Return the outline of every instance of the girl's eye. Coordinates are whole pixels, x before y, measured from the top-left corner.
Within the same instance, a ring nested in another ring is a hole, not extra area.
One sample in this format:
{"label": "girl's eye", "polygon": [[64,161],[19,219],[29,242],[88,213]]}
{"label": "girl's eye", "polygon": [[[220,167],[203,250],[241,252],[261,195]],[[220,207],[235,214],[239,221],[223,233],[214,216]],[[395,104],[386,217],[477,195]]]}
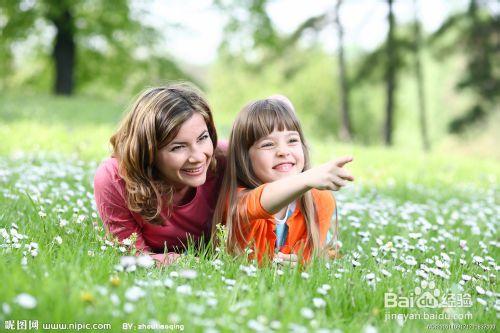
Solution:
{"label": "girl's eye", "polygon": [[263,148],[272,147],[273,145],[274,144],[270,142],[266,142],[261,144],[261,148]]}
{"label": "girl's eye", "polygon": [[289,141],[289,143],[297,143],[301,141],[297,138],[291,138]]}

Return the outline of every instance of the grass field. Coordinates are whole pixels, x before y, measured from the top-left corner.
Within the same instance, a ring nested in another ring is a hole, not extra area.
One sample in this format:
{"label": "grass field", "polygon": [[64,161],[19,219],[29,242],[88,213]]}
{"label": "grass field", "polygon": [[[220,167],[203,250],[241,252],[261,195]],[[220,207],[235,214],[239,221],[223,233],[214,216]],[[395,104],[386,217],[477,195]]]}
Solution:
{"label": "grass field", "polygon": [[[499,160],[447,154],[439,151],[424,155],[417,151],[349,146],[311,139],[313,160],[317,164],[340,154],[354,154],[352,169],[356,177],[355,185],[335,194],[338,201],[343,258],[335,261],[317,261],[302,270],[275,266],[259,269],[253,263],[229,257],[223,249],[196,262],[193,250],[177,264],[161,269],[151,267],[148,261],[127,258],[127,247],[107,241],[93,204],[92,185],[93,173],[99,161],[107,155],[107,141],[118,121],[124,105],[82,98],[65,99],[37,96],[30,98],[0,95],[0,253],[0,296],[2,329],[38,323],[40,331],[50,323],[111,324],[111,329],[101,326],[87,327],[91,331],[121,331],[124,324],[133,324],[134,329],[157,327],[157,331],[231,332],[236,331],[323,332],[384,332],[447,331],[445,326],[427,327],[431,325],[464,325],[461,330],[497,330],[493,326],[500,315],[499,264]],[[230,120],[221,119],[225,128]]]}

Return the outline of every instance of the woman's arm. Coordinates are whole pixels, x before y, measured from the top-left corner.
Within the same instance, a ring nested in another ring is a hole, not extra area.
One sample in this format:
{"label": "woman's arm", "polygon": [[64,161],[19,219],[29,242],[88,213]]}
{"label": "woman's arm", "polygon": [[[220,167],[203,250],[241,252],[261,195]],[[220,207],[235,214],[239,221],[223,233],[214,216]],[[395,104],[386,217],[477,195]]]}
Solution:
{"label": "woman's arm", "polygon": [[118,183],[112,179],[112,175],[106,167],[101,165],[97,171],[94,180],[94,196],[98,212],[100,216],[107,233],[112,235],[117,238],[120,242],[131,237],[134,233],[136,241],[133,245],[137,250],[137,254],[148,254],[159,264],[171,264],[179,255],[176,253],[156,254],[151,252],[152,249],[147,245],[140,226],[133,216],[124,199]]}

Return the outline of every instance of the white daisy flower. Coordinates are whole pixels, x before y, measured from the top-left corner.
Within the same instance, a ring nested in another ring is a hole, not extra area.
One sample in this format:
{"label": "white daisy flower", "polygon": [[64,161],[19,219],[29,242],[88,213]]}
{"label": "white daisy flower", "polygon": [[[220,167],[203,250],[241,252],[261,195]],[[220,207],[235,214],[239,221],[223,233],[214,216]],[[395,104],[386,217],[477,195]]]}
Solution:
{"label": "white daisy flower", "polygon": [[179,276],[186,279],[195,279],[197,276],[197,272],[194,270],[190,269],[186,269],[179,272]]}
{"label": "white daisy flower", "polygon": [[224,277],[222,277],[222,279],[225,283],[226,284],[229,286],[234,286],[236,283],[236,281],[232,279],[228,279]]}
{"label": "white daisy flower", "polygon": [[477,293],[482,295],[485,294],[485,290],[481,287],[480,286],[476,286],[476,288],[475,288],[477,292]]}
{"label": "white daisy flower", "polygon": [[120,265],[125,268],[132,266],[136,264],[136,258],[133,256],[124,256],[120,258]]}
{"label": "white daisy flower", "polygon": [[187,285],[181,285],[176,288],[176,292],[183,295],[190,295],[192,293],[192,289],[191,286]]}
{"label": "white daisy flower", "polygon": [[405,264],[410,265],[408,266],[413,266],[417,265],[417,263],[415,259],[416,258],[410,257],[409,257],[404,260]]}
{"label": "white daisy flower", "polygon": [[129,303],[125,303],[124,306],[124,312],[126,313],[130,313],[134,311],[135,307],[133,304]]}
{"label": "white daisy flower", "polygon": [[366,325],[363,329],[363,333],[378,333],[378,332],[377,328],[371,325]]}
{"label": "white daisy flower", "polygon": [[132,244],[132,240],[129,238],[127,238],[123,240],[122,243],[123,245],[127,246],[131,246]]}
{"label": "white daisy flower", "polygon": [[9,304],[5,303],[3,303],[2,306],[2,310],[5,315],[9,315],[11,312],[11,308]]}
{"label": "white daisy flower", "polygon": [[28,309],[32,309],[36,307],[37,305],[37,301],[34,297],[29,294],[25,293],[22,293],[15,297],[14,302],[16,303],[23,308]]}
{"label": "white daisy flower", "polygon": [[478,297],[477,299],[476,297],[477,302],[482,305],[485,306],[487,305],[487,301],[483,299]]}
{"label": "white daisy flower", "polygon": [[437,259],[435,263],[438,268],[444,268],[445,266],[443,262],[441,260]]}
{"label": "white daisy flower", "polygon": [[479,264],[483,263],[484,259],[482,257],[478,256],[473,256],[473,262],[477,264]]}
{"label": "white daisy flower", "polygon": [[110,300],[113,305],[118,306],[120,303],[120,299],[117,294],[114,293],[110,295]]}
{"label": "white daisy flower", "polygon": [[154,260],[148,255],[141,255],[136,258],[136,262],[139,267],[148,268],[150,268],[154,266]]}
{"label": "white daisy flower", "polygon": [[265,332],[266,330],[266,326],[259,322],[259,321],[252,319],[248,321],[247,326],[252,330],[258,332]]}
{"label": "white daisy flower", "polygon": [[174,282],[173,280],[169,278],[165,278],[163,282],[163,285],[168,288],[172,288],[174,286]]}
{"label": "white daisy flower", "polygon": [[444,253],[441,253],[441,257],[444,258],[442,259],[448,262],[452,261],[451,260],[451,259],[448,254]]}
{"label": "white daisy flower", "polygon": [[389,277],[393,275],[388,271],[384,269],[381,269],[381,273],[385,276]]}
{"label": "white daisy flower", "polygon": [[146,294],[142,288],[135,286],[131,286],[125,293],[125,298],[130,301],[134,302],[145,296]]}
{"label": "white daisy flower", "polygon": [[301,308],[300,313],[303,317],[307,319],[311,319],[314,318],[314,311],[309,308]]}
{"label": "white daisy flower", "polygon": [[313,303],[316,308],[324,308],[326,305],[326,301],[325,303],[324,299],[320,298],[313,298]]}
{"label": "white daisy flower", "polygon": [[54,239],[54,240],[57,244],[61,245],[63,241],[61,237],[60,236],[56,236]]}
{"label": "white daisy flower", "polygon": [[208,298],[207,301],[207,305],[213,308],[215,308],[217,306],[218,302],[218,300],[214,298]]}
{"label": "white daisy flower", "polygon": [[472,277],[470,275],[462,274],[462,280],[465,281],[470,281]]}
{"label": "white daisy flower", "polygon": [[274,330],[278,330],[281,329],[282,325],[280,321],[274,320],[270,322],[269,327]]}

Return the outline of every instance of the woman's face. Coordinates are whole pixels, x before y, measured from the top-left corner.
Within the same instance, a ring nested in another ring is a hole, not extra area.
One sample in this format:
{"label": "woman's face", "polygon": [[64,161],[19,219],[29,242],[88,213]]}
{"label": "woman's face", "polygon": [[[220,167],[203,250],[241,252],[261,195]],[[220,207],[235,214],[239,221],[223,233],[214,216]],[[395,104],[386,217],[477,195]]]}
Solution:
{"label": "woman's face", "polygon": [[176,137],[168,144],[160,150],[158,156],[157,167],[166,179],[173,185],[176,190],[180,190],[186,187],[197,187],[205,183],[207,171],[210,164],[214,149],[205,120],[201,114],[196,113],[182,124]]}

